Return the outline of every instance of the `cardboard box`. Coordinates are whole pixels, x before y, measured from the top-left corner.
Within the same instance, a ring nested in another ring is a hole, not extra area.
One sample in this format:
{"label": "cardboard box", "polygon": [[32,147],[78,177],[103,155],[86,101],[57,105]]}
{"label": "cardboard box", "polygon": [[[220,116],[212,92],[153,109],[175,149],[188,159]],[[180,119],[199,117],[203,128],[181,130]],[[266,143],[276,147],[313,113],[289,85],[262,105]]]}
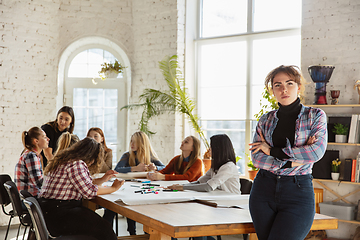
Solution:
{"label": "cardboard box", "polygon": [[319,203],[320,211],[320,213],[326,215],[335,217],[339,219],[348,220],[354,220],[356,206],[354,205],[338,202],[321,202],[323,203]]}

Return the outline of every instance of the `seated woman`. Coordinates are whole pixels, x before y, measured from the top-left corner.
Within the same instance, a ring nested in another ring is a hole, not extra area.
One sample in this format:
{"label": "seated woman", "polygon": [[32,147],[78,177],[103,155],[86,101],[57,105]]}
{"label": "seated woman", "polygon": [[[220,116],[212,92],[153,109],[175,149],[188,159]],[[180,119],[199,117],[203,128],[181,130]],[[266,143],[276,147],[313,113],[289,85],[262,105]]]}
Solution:
{"label": "seated woman", "polygon": [[148,179],[153,180],[187,180],[190,182],[198,180],[203,174],[203,167],[202,160],[199,158],[200,154],[200,141],[196,137],[192,136],[187,136],[182,142],[180,149],[182,150],[182,154],[174,157],[165,168],[160,171],[156,172],[152,172],[148,173]]}
{"label": "seated woman", "polygon": [[111,149],[107,147],[104,134],[102,130],[101,129],[97,127],[93,127],[88,130],[87,137],[89,137],[95,139],[95,140],[103,145],[105,152],[104,162],[102,164],[100,168],[100,173],[106,173],[107,171],[112,169],[112,157],[113,159],[112,151]]}
{"label": "seated woman", "polygon": [[188,184],[182,185],[177,184],[167,187],[170,189],[184,191],[182,190],[207,191],[212,191],[216,189],[234,193],[241,194],[240,190],[239,173],[236,164],[236,159],[234,149],[230,139],[226,134],[218,134],[220,135],[215,135],[210,138],[210,146],[212,159],[211,168],[206,174],[198,179],[198,181],[192,182]]}
{"label": "seated woman", "polygon": [[43,173],[41,163],[41,157],[40,155],[43,150],[44,149],[48,148],[49,140],[45,132],[38,127],[33,127],[27,131],[22,132],[22,141],[24,148],[19,160],[15,167],[15,176],[14,181],[19,191],[24,190],[28,192],[35,197],[37,197],[43,182]]}
{"label": "seated woman", "polygon": [[124,153],[120,160],[117,164],[114,170],[120,173],[134,172],[155,171],[159,171],[166,167],[161,161],[157,159],[157,156],[155,152],[152,148],[148,137],[144,132],[138,131],[133,134],[131,138],[130,144],[130,148],[129,152]]}
{"label": "seated woman", "polygon": [[[133,134],[131,138],[130,144],[130,148],[129,152],[124,153],[120,160],[116,166],[114,171],[121,173],[135,172],[154,171],[159,171],[166,167],[161,161],[157,159],[157,156],[155,152],[152,148],[149,139],[145,133],[138,131]],[[127,225],[128,223],[127,231],[132,235],[136,235],[136,222],[131,219],[127,218]],[[106,209],[105,210],[103,217],[113,225],[113,221],[116,213],[110,210]]]}
{"label": "seated woman", "polygon": [[119,189],[124,184],[124,180],[120,181],[116,179],[111,186],[107,187],[100,186],[103,182],[109,180],[115,174],[105,174],[103,178],[93,180],[89,174],[97,172],[103,159],[104,154],[104,150],[101,144],[90,138],[85,138],[72,146],[58,153],[45,169],[43,186],[39,195],[40,197],[39,202],[43,211],[46,223],[49,231],[53,236],[68,235],[89,235],[99,240],[116,240],[117,238],[110,224],[93,211],[83,206],[81,199],[91,199],[98,195],[105,194],[109,194]]}
{"label": "seated woman", "polygon": [[77,142],[79,141],[79,139],[77,135],[69,133],[70,132],[65,132],[60,135],[60,136],[57,143],[57,148],[54,154],[54,156],[60,151],[65,149],[71,146]]}

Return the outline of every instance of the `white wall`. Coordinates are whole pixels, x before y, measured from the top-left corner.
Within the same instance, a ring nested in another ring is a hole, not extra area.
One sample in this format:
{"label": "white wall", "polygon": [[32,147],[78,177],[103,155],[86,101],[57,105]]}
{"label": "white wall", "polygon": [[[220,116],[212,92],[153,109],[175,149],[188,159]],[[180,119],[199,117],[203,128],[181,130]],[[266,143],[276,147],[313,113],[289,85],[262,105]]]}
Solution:
{"label": "white wall", "polygon": [[[357,91],[353,89],[355,81],[360,78],[360,1],[356,0],[303,0],[302,46],[302,69],[305,76],[309,83],[306,87],[306,104],[312,104],[314,100],[314,85],[307,71],[307,66],[320,64],[325,65],[334,65],[335,69],[329,83],[327,84],[328,100],[328,104],[330,104],[329,92],[336,89],[341,90],[339,100],[341,104],[357,104],[359,99]],[[345,223],[339,223],[339,229],[327,231],[329,237],[349,238],[354,233],[355,229],[358,225]],[[332,146],[327,149],[339,149],[341,159],[348,157],[355,158],[360,149],[359,147],[340,147]],[[345,184],[339,185],[330,183],[327,185],[331,186],[342,195],[344,195],[360,187],[355,185]],[[324,190],[324,201],[329,201],[336,198],[330,193]],[[360,196],[359,193],[347,199],[356,203]],[[345,109],[340,111],[360,113],[360,108],[355,109]],[[345,114],[338,110],[334,114]]]}
{"label": "white wall", "polygon": [[[109,39],[121,47],[129,57],[132,68],[132,87],[129,100],[131,104],[136,102],[143,89],[148,87],[165,89],[166,85],[158,68],[158,63],[165,55],[184,54],[184,43],[178,42],[184,39],[184,18],[185,0],[178,0],[33,0],[0,0],[0,133],[2,137],[0,141],[0,173],[9,173],[13,178],[15,165],[22,150],[21,132],[33,126],[40,126],[50,120],[54,120],[57,111],[56,106],[58,63],[60,56],[69,44],[84,37],[97,36]],[[159,156],[165,163],[173,157],[178,148],[175,143],[181,141],[182,137],[177,117],[172,115],[161,117],[152,121],[153,130],[159,133],[152,139],[152,144]],[[138,123],[140,116],[139,112],[130,112],[129,133],[137,130]],[[7,225],[8,218],[0,215],[0,225]]]}

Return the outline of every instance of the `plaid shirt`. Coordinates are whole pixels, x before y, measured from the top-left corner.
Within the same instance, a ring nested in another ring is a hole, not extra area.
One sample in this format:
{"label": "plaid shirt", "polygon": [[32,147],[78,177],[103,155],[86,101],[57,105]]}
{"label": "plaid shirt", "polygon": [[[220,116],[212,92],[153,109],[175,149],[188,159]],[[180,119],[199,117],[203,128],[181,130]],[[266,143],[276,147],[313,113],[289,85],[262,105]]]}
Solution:
{"label": "plaid shirt", "polygon": [[[271,172],[277,175],[303,175],[312,173],[312,168],[314,163],[321,159],[325,152],[327,145],[327,125],[326,114],[320,109],[302,106],[296,122],[294,147],[292,147],[289,140],[287,138],[287,143],[285,148],[281,150],[291,158],[284,160],[278,159],[272,156],[267,155],[260,151],[255,154],[251,153],[254,166]],[[271,147],[273,144],[272,135],[278,123],[277,110],[274,110],[262,116],[258,122],[253,140],[253,142],[257,142],[261,141],[259,133],[261,131],[266,141]],[[282,169],[281,168],[288,161],[299,163],[305,165]],[[316,136],[316,142],[310,145],[305,145],[310,136]]]}
{"label": "plaid shirt", "polygon": [[80,200],[81,198],[90,199],[94,198],[96,195],[98,190],[98,186],[93,184],[87,165],[81,160],[70,162],[65,164],[58,166],[56,170],[45,175],[44,179],[44,183],[39,196],[43,198],[61,200]]}
{"label": "plaid shirt", "polygon": [[36,152],[31,152],[33,151],[26,150],[20,157],[18,162],[15,167],[15,177],[14,181],[19,191],[25,190],[32,194],[33,196],[37,196],[39,192],[43,182],[43,173],[40,160],[40,156],[38,156]]}

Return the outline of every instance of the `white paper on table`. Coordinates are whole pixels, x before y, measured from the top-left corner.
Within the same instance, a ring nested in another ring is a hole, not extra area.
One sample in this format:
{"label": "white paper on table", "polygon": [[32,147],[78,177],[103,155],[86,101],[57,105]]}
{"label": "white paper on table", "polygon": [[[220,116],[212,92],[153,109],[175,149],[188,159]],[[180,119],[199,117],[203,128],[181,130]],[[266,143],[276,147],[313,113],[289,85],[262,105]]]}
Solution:
{"label": "white paper on table", "polygon": [[[248,199],[248,196],[241,195],[217,190],[210,192],[183,191],[173,192],[164,192],[160,190],[158,192],[158,194],[151,193],[143,194],[139,193],[135,193],[135,191],[139,191],[141,189],[142,183],[138,182],[125,182],[125,184],[117,191],[111,194],[103,195],[102,197],[110,201],[120,201],[128,205],[136,205],[155,204],[164,203],[179,202],[190,201],[198,199],[205,200],[235,200],[233,201]],[[152,181],[151,184],[160,184],[160,187],[154,186],[154,189],[162,189],[161,187],[164,187],[175,184],[185,184],[189,181]],[[242,202],[241,204],[246,204]]]}
{"label": "white paper on table", "polygon": [[[127,173],[118,173],[116,174],[116,178],[119,178],[127,180],[137,178],[146,178],[148,172],[129,172]],[[94,178],[101,178],[106,173],[98,173],[93,175]]]}

